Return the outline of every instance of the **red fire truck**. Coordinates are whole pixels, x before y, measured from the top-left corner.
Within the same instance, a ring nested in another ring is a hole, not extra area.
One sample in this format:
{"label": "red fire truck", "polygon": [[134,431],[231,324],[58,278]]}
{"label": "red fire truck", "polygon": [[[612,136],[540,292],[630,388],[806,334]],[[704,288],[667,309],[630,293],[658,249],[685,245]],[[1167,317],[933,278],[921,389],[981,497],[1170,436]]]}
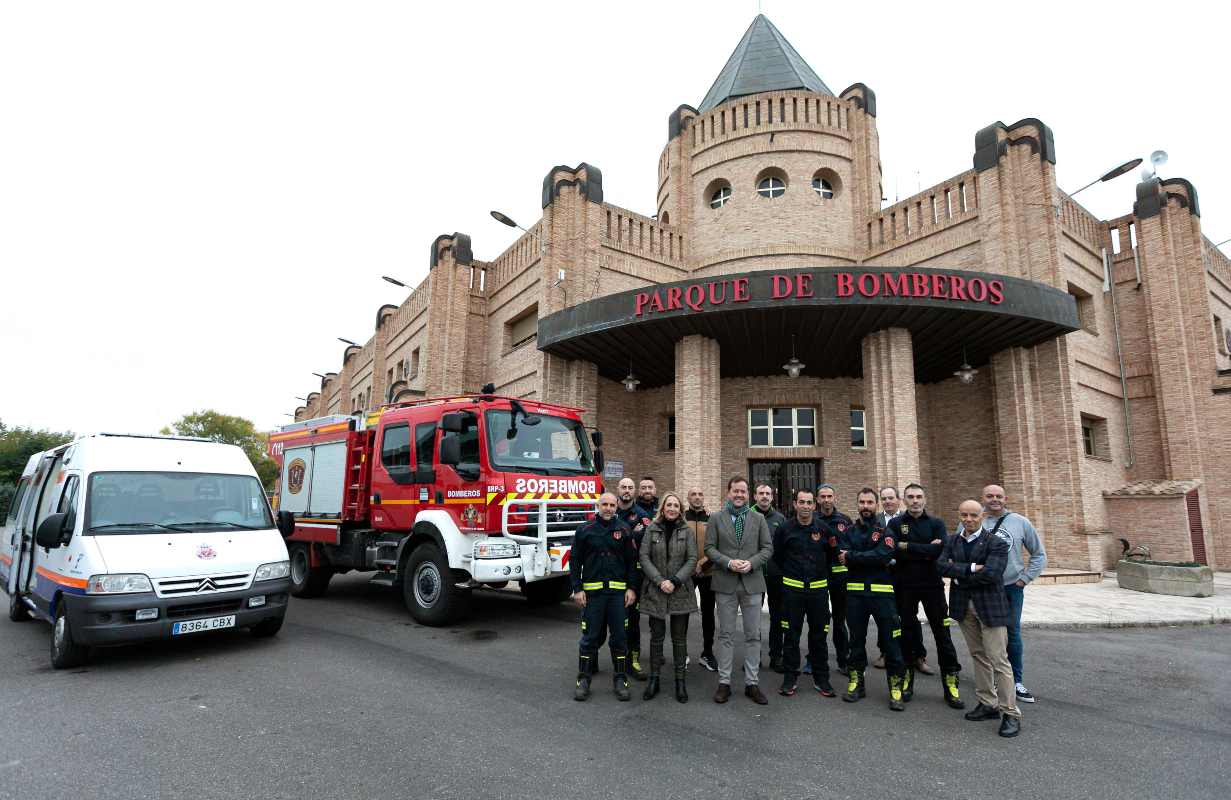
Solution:
{"label": "red fire truck", "polygon": [[270,454],[280,465],[280,481],[274,501],[280,528],[287,539],[293,595],[306,598],[323,595],[333,574],[357,570],[377,571],[371,580],[400,589],[414,619],[428,625],[447,625],[466,612],[472,589],[483,586],[499,588],[515,581],[530,603],[555,603],[569,597],[568,566],[574,531],[596,512],[602,473],[601,432],[587,436],[578,409],[493,395],[490,383],[480,395],[419,400],[389,405],[368,415],[322,417],[285,426],[270,436]]}

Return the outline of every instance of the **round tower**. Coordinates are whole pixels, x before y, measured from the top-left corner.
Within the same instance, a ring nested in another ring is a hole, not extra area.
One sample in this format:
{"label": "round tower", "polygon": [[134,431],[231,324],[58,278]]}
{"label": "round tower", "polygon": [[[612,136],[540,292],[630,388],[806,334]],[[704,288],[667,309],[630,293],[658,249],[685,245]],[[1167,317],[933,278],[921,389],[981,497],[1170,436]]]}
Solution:
{"label": "round tower", "polygon": [[699,106],[682,106],[670,116],[668,142],[659,161],[658,218],[680,228],[687,241],[692,267],[701,275],[816,265],[839,265],[859,262],[866,246],[866,218],[880,208],[881,182],[874,93],[859,83],[838,94],[831,91],[765,16],[758,14]]}

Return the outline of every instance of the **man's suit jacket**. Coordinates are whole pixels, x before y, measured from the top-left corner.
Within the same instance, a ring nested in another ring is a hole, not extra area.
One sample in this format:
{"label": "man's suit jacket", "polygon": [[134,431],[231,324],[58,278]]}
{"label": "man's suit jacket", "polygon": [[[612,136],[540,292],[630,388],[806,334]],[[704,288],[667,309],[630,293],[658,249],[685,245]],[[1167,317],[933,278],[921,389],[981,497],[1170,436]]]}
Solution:
{"label": "man's suit jacket", "polygon": [[[992,533],[984,530],[976,541],[968,558],[964,553],[961,533],[950,534],[945,542],[943,551],[936,564],[937,571],[943,576],[951,578],[949,601],[949,615],[960,621],[965,615],[968,602],[973,602],[976,613],[984,625],[991,627],[1006,626],[1009,620],[1010,610],[1002,579],[1007,564],[1009,549],[1009,536],[1003,532]],[[971,572],[971,564],[982,564],[984,568],[977,572]]]}
{"label": "man's suit jacket", "polygon": [[[741,589],[748,593],[765,593],[766,586],[762,568],[772,555],[772,538],[765,517],[751,509],[745,514],[743,540],[737,544],[734,523],[725,505],[722,509],[710,515],[706,531],[705,553],[715,564],[712,580],[712,590],[717,593],[733,593]],[[741,574],[730,570],[728,564],[733,560],[749,560],[753,566],[750,572]]]}

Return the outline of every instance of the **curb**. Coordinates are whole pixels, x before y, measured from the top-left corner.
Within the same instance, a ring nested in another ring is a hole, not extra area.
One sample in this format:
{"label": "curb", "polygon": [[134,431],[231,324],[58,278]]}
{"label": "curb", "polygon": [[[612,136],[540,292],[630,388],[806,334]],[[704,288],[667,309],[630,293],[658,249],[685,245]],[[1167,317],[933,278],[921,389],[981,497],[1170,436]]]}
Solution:
{"label": "curb", "polygon": [[1231,613],[1219,613],[1207,619],[1184,618],[1176,619],[1083,621],[1050,621],[1022,622],[1022,629],[1045,630],[1078,630],[1179,627],[1196,627],[1231,623]]}

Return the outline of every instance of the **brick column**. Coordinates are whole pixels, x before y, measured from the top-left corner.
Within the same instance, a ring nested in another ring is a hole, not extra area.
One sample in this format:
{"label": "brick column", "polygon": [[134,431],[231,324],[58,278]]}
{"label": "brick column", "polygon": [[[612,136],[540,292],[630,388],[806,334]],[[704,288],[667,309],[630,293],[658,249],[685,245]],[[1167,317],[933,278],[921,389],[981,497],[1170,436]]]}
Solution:
{"label": "brick column", "polygon": [[674,490],[682,496],[694,485],[704,490],[710,509],[716,508],[720,500],[725,497],[725,481],[721,471],[720,347],[717,341],[706,337],[693,335],[684,338],[675,344],[675,399],[676,437]]}
{"label": "brick column", "polygon": [[913,359],[913,345],[909,329],[892,328],[871,333],[864,338],[862,344],[865,420],[876,471],[877,488],[888,485],[900,488],[906,483],[920,480],[919,439]]}

